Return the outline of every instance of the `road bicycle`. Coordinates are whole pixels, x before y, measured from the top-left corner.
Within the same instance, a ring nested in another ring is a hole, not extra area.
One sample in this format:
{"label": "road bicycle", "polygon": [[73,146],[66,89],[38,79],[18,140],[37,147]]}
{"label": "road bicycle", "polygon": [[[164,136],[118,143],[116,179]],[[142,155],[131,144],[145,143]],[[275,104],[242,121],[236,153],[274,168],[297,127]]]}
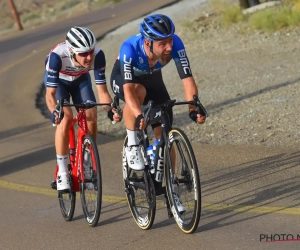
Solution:
{"label": "road bicycle", "polygon": [[[61,117],[63,107],[75,107],[78,112],[75,118],[73,118],[72,125],[69,131],[69,154],[70,164],[68,164],[69,178],[71,189],[68,191],[58,191],[59,204],[63,218],[67,221],[71,221],[73,218],[76,200],[76,193],[80,191],[81,202],[86,221],[89,226],[93,227],[97,225],[100,216],[102,200],[102,181],[100,160],[97,145],[92,136],[88,134],[86,115],[86,110],[101,105],[101,106],[106,105],[112,106],[112,103],[94,103],[72,104],[66,104],[62,99],[58,101],[57,109],[59,112],[59,117]],[[54,181],[50,184],[53,189],[57,190],[56,178],[57,179],[58,166],[56,165],[54,176]],[[75,127],[77,123],[77,138],[75,138]]]}
{"label": "road bicycle", "polygon": [[[193,105],[197,108],[198,113],[207,117],[208,115],[205,109],[200,102],[199,98],[195,95],[192,101],[178,102],[171,100],[159,105],[155,104],[150,100],[147,105],[142,107],[144,118],[147,122],[147,126],[144,130],[138,132],[138,138],[144,160],[145,166],[144,170],[134,170],[129,167],[126,159],[125,148],[127,145],[127,135],[124,140],[123,145],[123,177],[125,190],[130,210],[137,225],[142,229],[146,230],[151,228],[154,221],[156,209],[156,196],[164,194],[169,219],[173,217],[181,230],[186,233],[193,233],[197,228],[199,223],[201,212],[201,190],[199,173],[196,159],[191,145],[185,133],[180,128],[172,128],[167,111],[177,105],[184,105],[188,104]],[[147,127],[158,122],[162,123],[162,130],[160,140],[155,151],[154,170],[151,170],[151,162],[146,153],[149,143]],[[178,195],[182,203],[185,207],[186,211],[180,213],[176,205],[174,193]],[[158,109],[156,113],[156,118],[148,117],[153,108]]]}

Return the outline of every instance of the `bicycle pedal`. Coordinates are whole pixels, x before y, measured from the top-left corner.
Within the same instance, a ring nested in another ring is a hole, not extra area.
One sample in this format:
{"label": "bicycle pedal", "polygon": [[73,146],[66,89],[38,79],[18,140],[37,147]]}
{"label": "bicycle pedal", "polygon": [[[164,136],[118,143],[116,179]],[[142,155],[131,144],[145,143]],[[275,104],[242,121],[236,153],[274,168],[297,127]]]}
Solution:
{"label": "bicycle pedal", "polygon": [[52,189],[57,190],[57,185],[56,181],[52,181],[50,185]]}

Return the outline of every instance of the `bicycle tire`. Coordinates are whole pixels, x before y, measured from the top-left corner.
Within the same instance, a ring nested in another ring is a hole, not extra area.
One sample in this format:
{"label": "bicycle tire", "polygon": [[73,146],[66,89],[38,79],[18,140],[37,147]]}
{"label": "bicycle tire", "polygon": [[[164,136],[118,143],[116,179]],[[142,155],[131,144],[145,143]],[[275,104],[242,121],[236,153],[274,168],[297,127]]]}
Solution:
{"label": "bicycle tire", "polygon": [[[190,234],[196,230],[198,226],[201,214],[201,186],[197,162],[192,147],[187,137],[183,131],[177,128],[173,128],[168,134],[169,142],[170,144],[169,151],[165,151],[166,159],[165,173],[167,190],[167,194],[173,216],[179,228],[185,233]],[[187,208],[185,212],[180,213],[176,205],[174,197],[174,192],[178,194],[182,204]],[[175,154],[176,157],[171,158],[171,154]],[[168,148],[166,144],[165,150]]]}
{"label": "bicycle tire", "polygon": [[89,179],[81,180],[80,183],[80,193],[83,211],[86,221],[90,227],[94,227],[97,225],[100,217],[102,201],[102,180],[100,160],[97,146],[93,138],[88,134],[83,137],[82,153],[81,162],[81,166],[80,171],[84,170],[83,166],[84,162],[84,154],[87,150],[90,154],[89,161],[91,174]]}
{"label": "bicycle tire", "polygon": [[[75,209],[76,199],[76,192],[70,192],[58,191],[58,196],[60,208],[62,215],[66,222],[67,221],[71,221],[73,218]],[[72,188],[72,178],[70,178],[70,185]],[[70,175],[68,176],[71,176],[71,172]]]}
{"label": "bicycle tire", "polygon": [[[127,163],[125,152],[125,147],[127,144],[127,136],[126,136],[123,143],[123,178],[126,195],[129,207],[134,220],[139,227],[144,230],[149,230],[152,226],[155,218],[156,208],[156,200],[155,189],[153,181],[150,175],[151,174],[144,171],[136,171],[130,168]],[[145,179],[146,177],[150,187],[150,192],[151,200],[148,204],[147,197],[145,187]],[[149,203],[152,205],[150,207]]]}

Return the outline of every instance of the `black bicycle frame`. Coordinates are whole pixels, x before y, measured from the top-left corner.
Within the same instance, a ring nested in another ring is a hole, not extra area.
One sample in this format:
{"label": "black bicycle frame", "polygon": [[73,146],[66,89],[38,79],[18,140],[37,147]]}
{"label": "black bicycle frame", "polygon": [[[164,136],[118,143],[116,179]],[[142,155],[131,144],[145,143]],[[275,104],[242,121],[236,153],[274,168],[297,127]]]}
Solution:
{"label": "black bicycle frame", "polygon": [[[153,101],[149,101],[148,104],[143,107],[144,113],[143,111],[145,121],[148,121],[147,127],[152,122],[148,119],[151,110],[153,106],[159,107],[161,111],[161,126],[162,128],[160,140],[155,150],[156,157],[154,162],[155,172],[155,181],[159,182],[163,182],[164,167],[165,163],[163,162],[166,160],[170,160],[170,157],[165,157],[163,148],[167,145],[168,150],[170,147],[169,141],[173,139],[167,137],[172,128],[167,110],[170,107],[177,105],[182,105],[187,104],[194,105],[197,109],[198,113],[202,115],[207,117],[208,115],[205,109],[199,100],[198,96],[194,95],[192,101],[178,102],[175,100],[170,100],[163,104],[157,105],[153,104]],[[140,136],[142,136],[144,149],[146,150],[149,145],[148,133],[147,132],[147,128],[140,132]],[[146,156],[148,164],[145,169],[147,172],[149,168],[149,160],[147,156]],[[183,153],[181,149],[178,149],[182,152],[179,153]]]}

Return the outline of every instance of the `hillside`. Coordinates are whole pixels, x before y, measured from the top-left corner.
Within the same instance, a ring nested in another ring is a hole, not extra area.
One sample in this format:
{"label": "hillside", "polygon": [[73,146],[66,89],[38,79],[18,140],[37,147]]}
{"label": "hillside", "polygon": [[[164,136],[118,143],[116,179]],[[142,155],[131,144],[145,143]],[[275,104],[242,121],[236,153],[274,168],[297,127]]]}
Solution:
{"label": "hillside", "polygon": [[[175,125],[184,129],[193,142],[223,145],[231,144],[240,145],[246,144],[271,146],[298,146],[300,138],[299,107],[300,103],[300,73],[299,66],[300,58],[298,54],[300,50],[300,28],[286,29],[271,33],[256,31],[242,25],[234,25],[227,27],[220,25],[214,12],[209,5],[197,5],[198,0],[189,1],[189,9],[184,1],[169,8],[159,11],[172,17],[176,25],[176,32],[183,40],[199,90],[200,99],[207,108],[210,115],[204,125],[197,126],[188,118],[186,106],[174,109],[175,117]],[[120,41],[137,32],[138,20],[106,36],[99,44],[108,56],[107,78],[111,77],[110,72]],[[184,99],[182,85],[173,61],[163,69],[165,82],[172,98],[180,100]],[[119,128],[124,125],[111,126],[104,118],[104,114],[99,120],[100,124],[99,128],[102,132],[113,135],[125,132]]]}
{"label": "hillside", "polygon": [[[45,23],[60,20],[96,9],[101,8],[104,6],[112,5],[114,3],[122,0],[63,0],[65,1],[57,0],[15,0],[14,2],[24,28],[29,27],[36,26]],[[14,30],[16,30],[16,28],[9,4],[7,0],[0,2],[0,7],[2,11],[0,13],[0,34]]]}

